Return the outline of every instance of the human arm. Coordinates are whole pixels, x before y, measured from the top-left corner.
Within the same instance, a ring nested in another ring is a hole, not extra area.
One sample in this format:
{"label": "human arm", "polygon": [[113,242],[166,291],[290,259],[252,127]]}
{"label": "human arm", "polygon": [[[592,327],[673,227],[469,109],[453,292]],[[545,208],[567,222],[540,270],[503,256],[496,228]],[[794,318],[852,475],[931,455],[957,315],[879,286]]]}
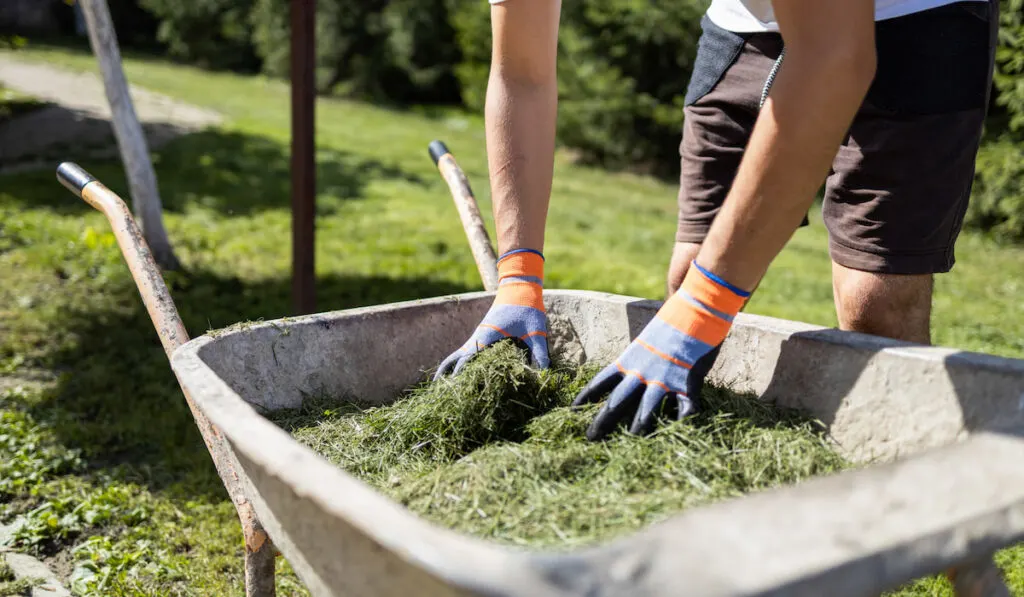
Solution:
{"label": "human arm", "polygon": [[611,393],[587,433],[592,440],[604,437],[625,420],[634,434],[650,432],[665,405],[680,419],[698,410],[701,387],[737,314],[806,213],[874,77],[874,2],[870,0],[773,0],[774,13],[786,45],[786,57],[756,123],[735,181],[679,291],[672,295],[641,334],[576,397],[575,405],[598,401],[604,393]]}
{"label": "human arm", "polygon": [[503,339],[511,338],[525,346],[534,365],[544,368],[549,365],[546,314],[543,302],[544,234],[552,181],[557,97],[556,59],[560,4],[559,0],[505,0],[491,5],[492,54],[485,109],[485,128],[493,207],[497,228],[499,254],[498,267],[499,287],[493,304],[470,338],[439,365],[435,380],[450,372],[456,373],[479,351]]}
{"label": "human arm", "polygon": [[867,91],[875,72],[874,2],[870,0],[773,0],[773,10],[786,47],[786,56],[768,98],[759,115],[733,185],[696,259],[701,265],[744,290],[753,290],[806,214]]}
{"label": "human arm", "polygon": [[559,0],[507,0],[491,6],[492,38],[492,53],[485,108],[486,139],[492,199],[497,231],[499,253],[523,247],[543,252],[545,226],[552,183],[557,100],[556,58],[560,8]]}

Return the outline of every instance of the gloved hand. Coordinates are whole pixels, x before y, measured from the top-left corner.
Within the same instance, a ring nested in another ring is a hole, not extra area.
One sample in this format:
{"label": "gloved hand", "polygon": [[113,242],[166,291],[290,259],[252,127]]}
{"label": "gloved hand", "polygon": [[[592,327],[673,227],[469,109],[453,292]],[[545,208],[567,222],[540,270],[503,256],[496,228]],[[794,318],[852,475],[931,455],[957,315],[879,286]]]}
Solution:
{"label": "gloved hand", "polygon": [[521,342],[528,350],[532,365],[539,368],[546,368],[550,365],[547,342],[547,321],[543,298],[543,274],[544,258],[540,252],[529,249],[516,249],[503,254],[497,265],[498,269],[499,285],[494,302],[475,332],[462,347],[445,359],[440,365],[434,377],[435,381],[450,371],[454,374],[458,373],[475,354],[500,340],[511,338]]}
{"label": "gloved hand", "polygon": [[608,400],[587,430],[588,440],[604,439],[621,421],[631,418],[629,433],[644,435],[653,431],[664,399],[675,401],[666,406],[675,407],[677,420],[697,412],[704,379],[713,365],[722,342],[730,329],[735,316],[751,294],[731,285],[693,262],[679,290],[667,300],[655,316],[615,362],[606,367],[581,391],[573,402],[574,406],[595,402],[610,391]]}

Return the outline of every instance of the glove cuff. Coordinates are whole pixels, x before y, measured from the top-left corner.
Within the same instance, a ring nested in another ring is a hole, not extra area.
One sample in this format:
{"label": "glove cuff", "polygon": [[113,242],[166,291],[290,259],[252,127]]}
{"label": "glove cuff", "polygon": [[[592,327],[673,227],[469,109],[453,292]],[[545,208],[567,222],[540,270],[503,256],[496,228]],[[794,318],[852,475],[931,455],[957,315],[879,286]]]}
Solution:
{"label": "glove cuff", "polygon": [[529,250],[507,252],[497,263],[499,285],[513,280],[532,282],[542,286],[544,274],[544,258],[540,253]]}
{"label": "glove cuff", "polygon": [[749,298],[751,294],[731,284],[692,261],[690,269],[682,284],[681,289],[686,291],[692,297],[704,305],[733,317],[737,314]]}
{"label": "glove cuff", "polygon": [[530,307],[541,311],[545,311],[543,300],[543,273],[544,259],[540,254],[532,251],[506,253],[498,263],[499,286],[495,300],[495,304],[502,305],[512,305]]}
{"label": "glove cuff", "polygon": [[664,305],[656,316],[681,332],[712,347],[718,346],[725,339],[736,315],[749,298],[750,293],[729,284],[717,276],[700,267],[693,262],[680,288]]}

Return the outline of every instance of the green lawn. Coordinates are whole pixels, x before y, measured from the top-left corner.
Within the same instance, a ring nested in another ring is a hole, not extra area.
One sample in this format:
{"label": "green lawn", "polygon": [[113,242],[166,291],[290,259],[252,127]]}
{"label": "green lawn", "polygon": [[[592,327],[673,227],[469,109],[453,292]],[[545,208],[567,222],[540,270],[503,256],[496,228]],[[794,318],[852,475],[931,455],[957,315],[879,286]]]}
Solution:
{"label": "green lawn", "polygon": [[[0,177],[0,519],[9,522],[22,513],[19,546],[43,555],[72,578],[81,595],[241,595],[241,541],[238,525],[104,219],[58,185],[52,170]],[[243,320],[270,319],[290,314],[290,238],[288,160],[289,94],[285,84],[261,78],[209,73],[139,57],[126,60],[127,77],[136,84],[223,112],[227,125],[177,140],[154,155],[170,234],[187,272],[168,276],[174,297],[191,335]],[[481,119],[453,111],[393,111],[345,101],[321,100],[317,108],[319,179],[317,246],[318,310],[329,310],[481,289],[454,207],[425,150],[431,139],[444,139],[468,174],[488,219],[490,210]],[[548,288],[581,288],[662,299],[675,222],[675,187],[646,178],[579,168],[560,158],[557,168],[546,251]],[[1024,357],[1024,318],[1019,311],[1024,250],[1001,247],[969,234],[962,241],[955,272],[938,280],[934,335],[939,344],[1009,356]],[[768,275],[748,311],[834,326],[825,232],[816,213],[810,228],[799,231]],[[18,55],[78,69],[94,69],[92,57],[68,50],[36,48]],[[126,198],[127,188],[119,165],[68,155]],[[999,555],[1017,595],[1024,595],[1024,549]],[[282,560],[280,595],[305,594]],[[916,595],[949,595],[940,583],[919,583]]]}

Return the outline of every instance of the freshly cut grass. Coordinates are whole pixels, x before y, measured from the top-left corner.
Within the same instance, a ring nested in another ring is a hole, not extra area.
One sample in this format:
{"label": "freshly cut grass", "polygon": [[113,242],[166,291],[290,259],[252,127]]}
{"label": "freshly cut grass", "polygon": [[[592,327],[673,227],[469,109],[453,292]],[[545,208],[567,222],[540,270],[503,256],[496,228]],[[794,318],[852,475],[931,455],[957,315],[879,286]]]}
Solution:
{"label": "freshly cut grass", "polygon": [[519,350],[509,342],[482,353],[455,378],[420,384],[389,406],[369,406],[356,400],[311,402],[299,410],[278,411],[270,417],[304,444],[426,518],[454,530],[510,544],[535,547],[569,548],[615,537],[695,506],[834,472],[849,466],[831,447],[816,423],[795,413],[719,390],[708,390],[702,413],[686,421],[666,424],[646,439],[618,432],[605,442],[589,442],[583,433],[600,406],[574,410],[567,406],[595,371],[562,366],[540,372],[527,367]]}

